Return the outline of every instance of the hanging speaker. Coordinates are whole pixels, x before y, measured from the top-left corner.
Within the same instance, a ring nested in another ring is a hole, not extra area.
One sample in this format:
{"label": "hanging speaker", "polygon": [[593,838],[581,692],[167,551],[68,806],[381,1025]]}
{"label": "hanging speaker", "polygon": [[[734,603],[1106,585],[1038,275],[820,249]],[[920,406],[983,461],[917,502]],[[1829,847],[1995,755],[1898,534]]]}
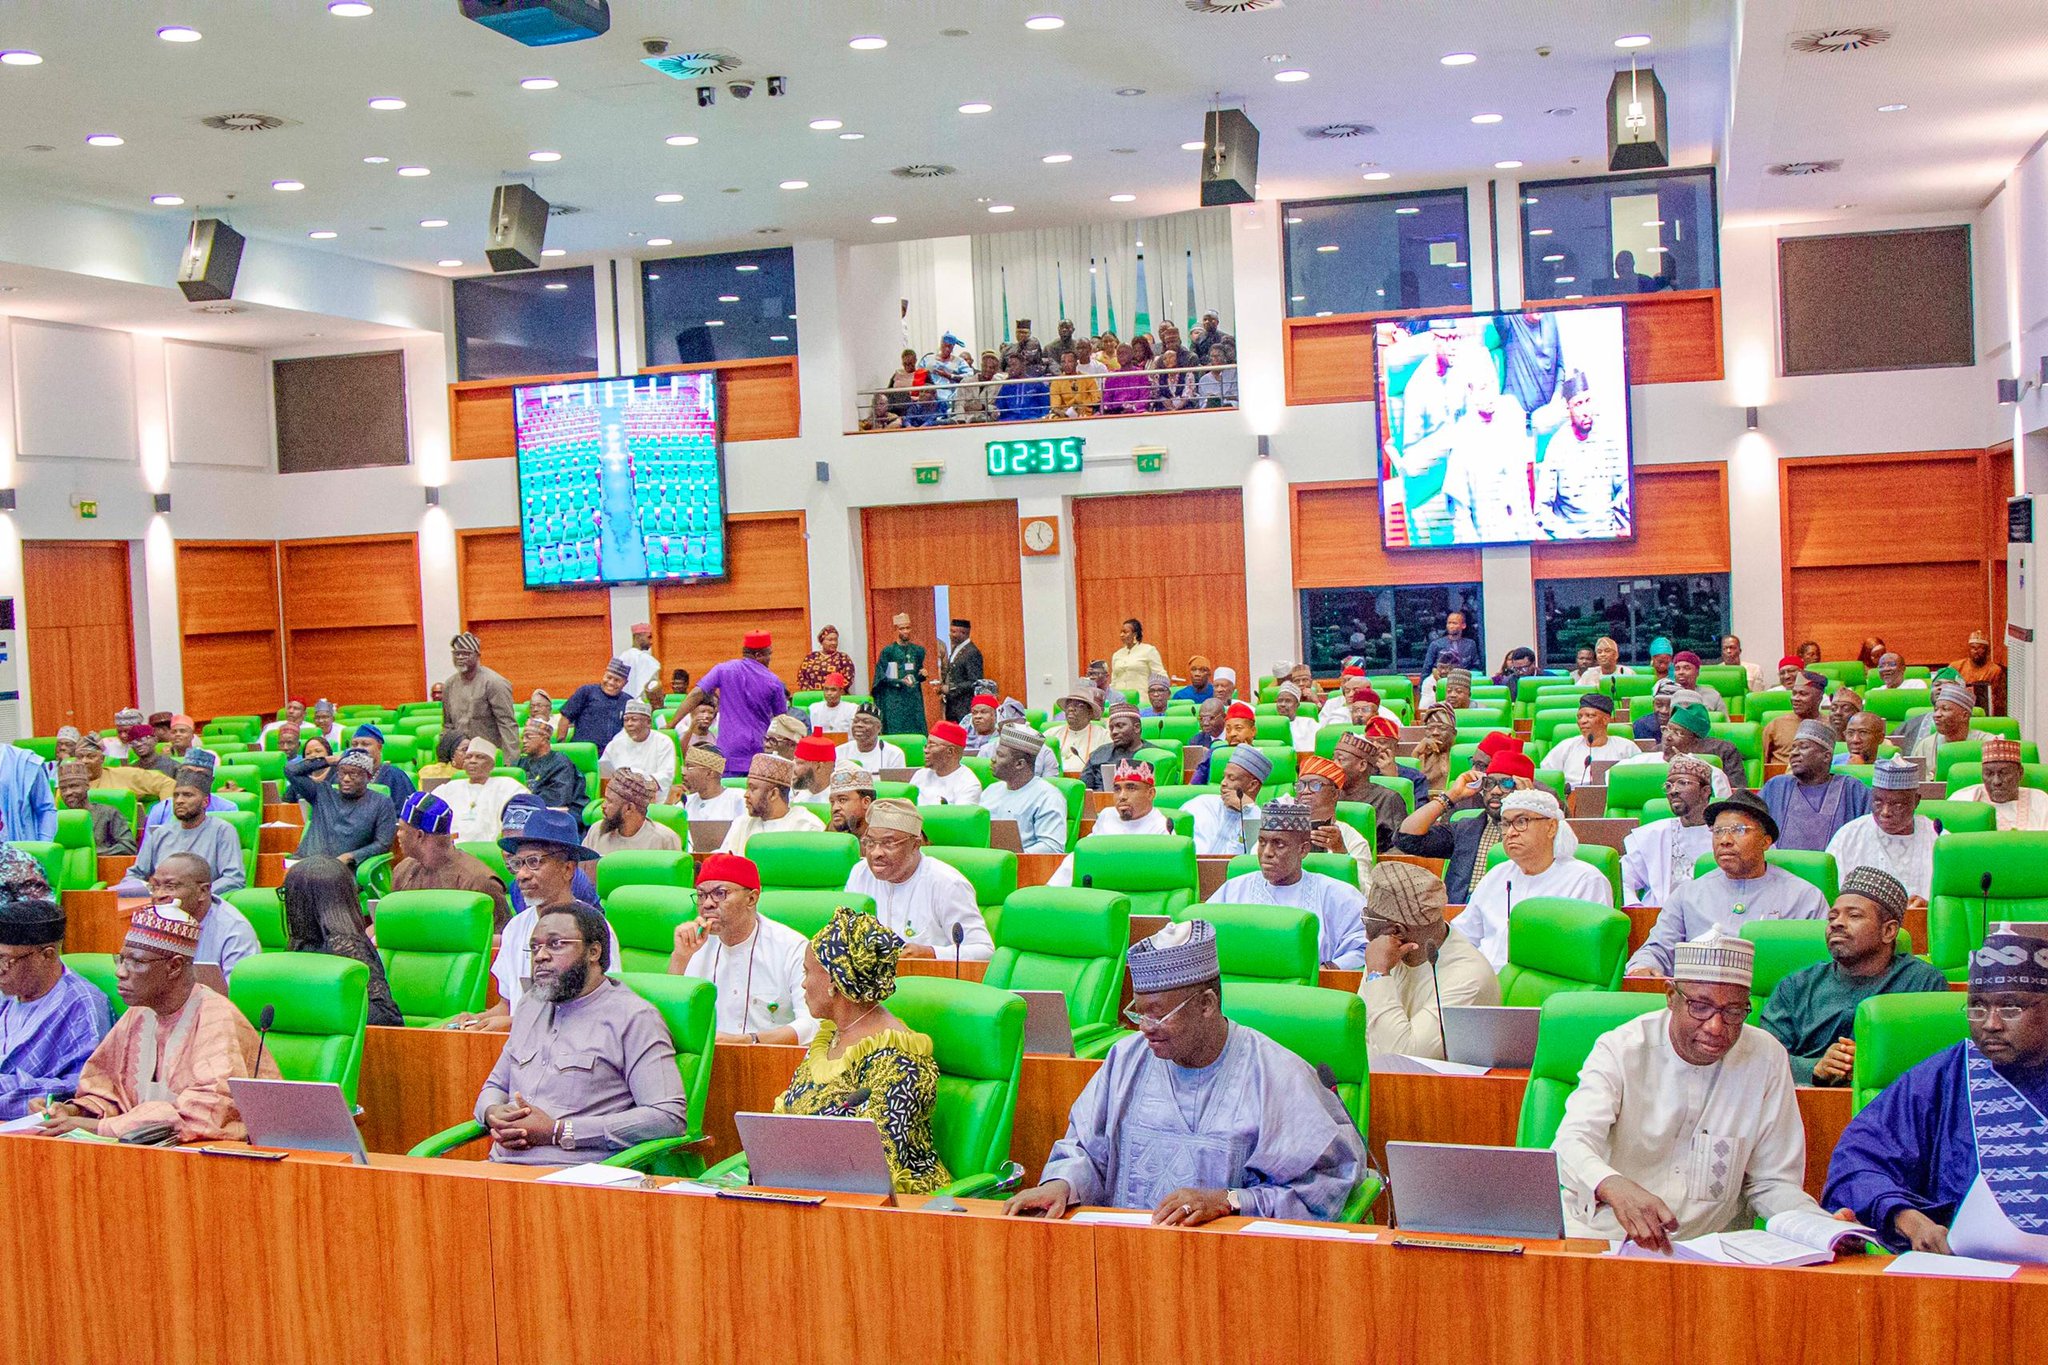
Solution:
{"label": "hanging speaker", "polygon": [[1633,69],[1616,73],[1607,96],[1609,171],[1635,171],[1667,168],[1669,164],[1669,140],[1665,93],[1652,68]]}
{"label": "hanging speaker", "polygon": [[511,183],[498,186],[493,193],[486,256],[492,271],[499,272],[536,269],[540,263],[549,209],[548,202],[524,184]]}
{"label": "hanging speaker", "polygon": [[1204,207],[1255,202],[1259,132],[1241,109],[1210,110],[1205,117],[1204,155],[1200,187],[1200,202]]}
{"label": "hanging speaker", "polygon": [[219,219],[194,220],[179,267],[178,284],[187,301],[196,303],[224,301],[231,298],[244,246],[244,237]]}

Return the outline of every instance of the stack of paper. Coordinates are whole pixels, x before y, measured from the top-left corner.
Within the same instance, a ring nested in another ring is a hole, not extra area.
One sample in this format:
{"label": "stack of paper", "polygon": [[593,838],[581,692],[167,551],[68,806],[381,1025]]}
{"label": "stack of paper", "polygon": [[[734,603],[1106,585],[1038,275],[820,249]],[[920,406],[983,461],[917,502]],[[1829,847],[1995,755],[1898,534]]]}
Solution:
{"label": "stack of paper", "polygon": [[630,1186],[639,1184],[642,1179],[641,1173],[632,1169],[592,1163],[566,1167],[538,1177],[536,1183],[548,1183],[585,1186],[608,1187]]}

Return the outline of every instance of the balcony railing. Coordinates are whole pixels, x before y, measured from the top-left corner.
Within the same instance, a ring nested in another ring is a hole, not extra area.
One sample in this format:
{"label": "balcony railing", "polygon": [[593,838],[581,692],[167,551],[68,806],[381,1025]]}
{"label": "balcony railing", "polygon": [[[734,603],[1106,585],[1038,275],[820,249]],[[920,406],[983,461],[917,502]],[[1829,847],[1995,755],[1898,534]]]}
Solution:
{"label": "balcony railing", "polygon": [[1238,406],[1238,365],[1234,364],[1122,371],[1103,373],[1010,378],[1002,375],[985,381],[976,377],[954,384],[860,390],[856,414],[858,431],[913,429],[966,424],[1004,424],[1234,408]]}

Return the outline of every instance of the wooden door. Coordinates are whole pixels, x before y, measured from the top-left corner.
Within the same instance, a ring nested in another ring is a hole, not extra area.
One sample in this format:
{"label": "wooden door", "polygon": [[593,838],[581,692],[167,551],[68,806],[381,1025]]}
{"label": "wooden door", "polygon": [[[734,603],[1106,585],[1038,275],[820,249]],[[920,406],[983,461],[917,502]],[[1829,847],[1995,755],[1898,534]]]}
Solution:
{"label": "wooden door", "polygon": [[89,731],[108,728],[116,711],[138,703],[128,544],[120,541],[28,541],[23,544],[24,593],[30,696],[35,732],[47,735],[68,724]]}
{"label": "wooden door", "polygon": [[1216,666],[1232,666],[1238,674],[1240,694],[1256,694],[1252,682],[1270,667],[1270,661],[1249,659],[1242,496],[1238,488],[1083,498],[1072,503],[1080,660],[1108,659],[1119,646],[1121,621],[1136,617],[1176,678],[1185,674],[1189,657],[1201,653]]}
{"label": "wooden door", "polygon": [[[983,653],[985,675],[997,681],[1005,693],[1022,698],[1025,692],[1023,634],[1016,502],[963,503],[863,508],[862,525],[870,639],[873,653],[894,638],[893,615],[900,610],[912,616],[912,639],[927,648],[926,671],[937,677],[942,665],[941,643],[947,632],[935,618],[933,588],[947,587],[951,615],[972,621],[971,637]],[[937,719],[942,713],[935,689],[927,701],[927,716]],[[862,661],[863,673],[872,668],[873,657]]]}

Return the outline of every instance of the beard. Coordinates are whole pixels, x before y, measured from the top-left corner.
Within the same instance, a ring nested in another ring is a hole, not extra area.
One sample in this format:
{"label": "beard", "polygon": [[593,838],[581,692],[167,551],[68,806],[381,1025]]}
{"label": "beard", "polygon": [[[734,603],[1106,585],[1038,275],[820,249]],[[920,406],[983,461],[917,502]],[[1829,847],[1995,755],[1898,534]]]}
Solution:
{"label": "beard", "polygon": [[576,998],[582,994],[588,982],[589,970],[587,962],[580,961],[572,967],[562,971],[542,989],[545,998],[553,1003],[563,1003]]}
{"label": "beard", "polygon": [[620,811],[617,815],[607,814],[602,817],[599,826],[602,832],[608,835],[619,834],[624,822],[624,812]]}

